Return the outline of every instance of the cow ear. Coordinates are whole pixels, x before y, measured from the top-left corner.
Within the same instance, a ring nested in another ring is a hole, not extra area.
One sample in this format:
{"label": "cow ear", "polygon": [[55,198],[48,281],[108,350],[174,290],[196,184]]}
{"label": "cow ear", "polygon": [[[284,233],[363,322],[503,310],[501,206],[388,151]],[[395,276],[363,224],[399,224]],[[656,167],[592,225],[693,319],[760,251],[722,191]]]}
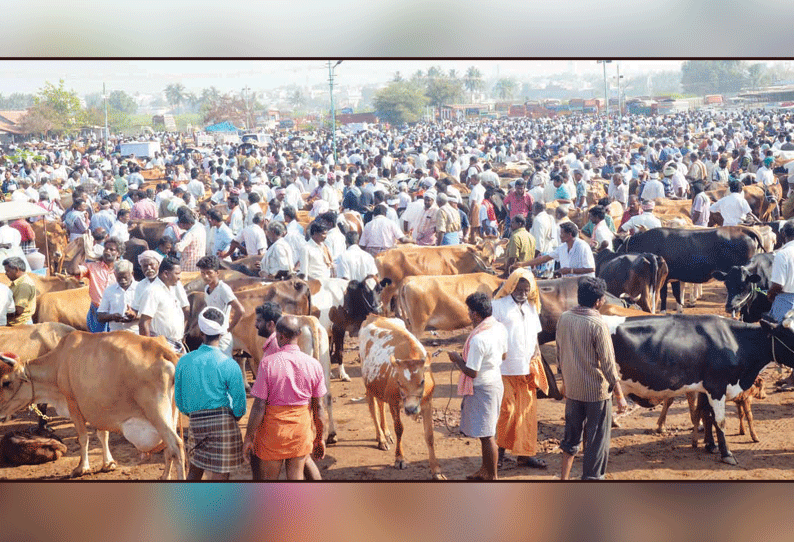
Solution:
{"label": "cow ear", "polygon": [[379,283],[381,287],[385,287],[391,285],[393,281],[389,278],[388,277],[383,279]]}
{"label": "cow ear", "polygon": [[778,327],[777,324],[768,321],[764,319],[760,319],[759,323],[764,331],[764,332],[768,334],[772,334],[774,330]]}
{"label": "cow ear", "polygon": [[747,280],[751,283],[758,283],[761,281],[762,277],[756,273],[750,274]]}
{"label": "cow ear", "polygon": [[727,273],[720,271],[713,271],[711,275],[715,279],[719,281],[724,281],[727,277]]}

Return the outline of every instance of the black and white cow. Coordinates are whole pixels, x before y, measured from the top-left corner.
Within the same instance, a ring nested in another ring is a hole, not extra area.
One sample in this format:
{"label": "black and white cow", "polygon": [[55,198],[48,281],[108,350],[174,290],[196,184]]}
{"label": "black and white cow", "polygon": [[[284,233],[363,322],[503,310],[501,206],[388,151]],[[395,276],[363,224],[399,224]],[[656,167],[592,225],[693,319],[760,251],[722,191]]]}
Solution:
{"label": "black and white cow", "polygon": [[712,453],[715,448],[710,426],[715,426],[722,459],[726,463],[737,464],[727,447],[724,436],[726,402],[752,387],[760,371],[773,360],[794,368],[794,311],[779,325],[762,321],[758,324],[745,323],[712,315],[673,315],[665,317],[604,317],[609,324],[624,392],[642,406],[652,407],[668,398],[688,392],[705,392],[709,407],[704,422],[706,429],[706,449]]}
{"label": "black and white cow", "polygon": [[[696,283],[704,283],[711,279],[714,271],[728,271],[731,267],[747,264],[756,253],[763,251],[763,239],[752,229],[739,226],[687,229],[667,228],[655,228],[632,236],[623,241],[615,239],[615,252],[628,253],[640,253],[649,252],[661,256],[665,261],[669,270],[667,281],[673,281],[673,294],[681,309],[681,282]],[[661,310],[666,311],[667,284],[666,281],[661,290]]]}
{"label": "black and white cow", "polygon": [[764,253],[755,255],[750,262],[743,266],[734,266],[727,273],[720,271],[715,271],[712,275],[716,280],[724,281],[727,289],[727,296],[725,308],[726,312],[734,314],[739,311],[742,320],[746,322],[758,322],[764,313],[768,312],[771,308],[771,303],[765,295],[769,288],[774,254]]}

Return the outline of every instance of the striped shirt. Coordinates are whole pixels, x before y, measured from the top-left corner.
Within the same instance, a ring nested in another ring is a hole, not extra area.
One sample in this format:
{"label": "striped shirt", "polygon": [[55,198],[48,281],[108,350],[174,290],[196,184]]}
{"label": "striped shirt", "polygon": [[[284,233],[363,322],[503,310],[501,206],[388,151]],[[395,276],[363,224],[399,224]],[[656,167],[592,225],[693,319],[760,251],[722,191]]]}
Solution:
{"label": "striped shirt", "polygon": [[613,387],[619,379],[612,342],[608,327],[598,312],[593,309],[579,306],[562,314],[558,322],[556,339],[559,365],[564,381],[566,398],[586,402],[604,401],[610,398]]}

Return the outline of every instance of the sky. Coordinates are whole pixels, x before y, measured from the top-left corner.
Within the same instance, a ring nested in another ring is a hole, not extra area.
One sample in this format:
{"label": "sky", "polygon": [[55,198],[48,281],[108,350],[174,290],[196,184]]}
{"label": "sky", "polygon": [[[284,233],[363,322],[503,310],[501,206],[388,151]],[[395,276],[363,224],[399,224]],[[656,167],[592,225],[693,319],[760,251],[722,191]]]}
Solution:
{"label": "sky", "polygon": [[[7,95],[14,92],[35,93],[48,81],[54,84],[64,78],[66,88],[74,90],[81,95],[102,91],[103,81],[107,86],[107,91],[123,90],[129,93],[153,94],[161,91],[169,84],[182,83],[188,91],[199,92],[204,88],[215,86],[222,92],[239,91],[246,86],[258,91],[294,84],[305,86],[328,83],[327,61],[319,60],[0,60],[0,93]],[[472,65],[478,67],[486,80],[499,77],[515,77],[520,80],[534,76],[573,71],[580,74],[601,73],[603,68],[593,60],[443,60],[346,60],[335,68],[335,84],[343,86],[388,82],[398,70],[405,78],[419,70],[426,70],[431,66],[439,65],[446,71],[454,68],[460,76]],[[608,76],[614,76],[619,63],[622,75],[630,76],[644,71],[679,70],[682,61],[668,60],[620,60],[607,65]]]}

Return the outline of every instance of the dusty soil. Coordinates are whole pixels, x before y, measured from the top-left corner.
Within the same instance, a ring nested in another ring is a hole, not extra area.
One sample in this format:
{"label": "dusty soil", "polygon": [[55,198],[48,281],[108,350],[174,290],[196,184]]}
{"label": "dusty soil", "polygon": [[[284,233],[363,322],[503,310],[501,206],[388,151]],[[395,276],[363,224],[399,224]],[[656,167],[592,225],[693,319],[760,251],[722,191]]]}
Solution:
{"label": "dusty soil", "polygon": [[[792,437],[794,392],[775,392],[774,382],[781,376],[776,368],[770,366],[763,374],[768,398],[754,401],[753,411],[760,443],[753,443],[748,435],[738,435],[738,420],[733,405],[729,406],[726,436],[729,446],[738,461],[738,467],[719,462],[719,456],[706,453],[701,445],[696,451],[690,445],[691,425],[684,398],[677,400],[669,411],[666,435],[653,433],[660,407],[649,410],[637,408],[621,419],[621,427],[612,430],[611,452],[607,478],[614,480],[741,480],[794,479],[794,441]],[[331,385],[339,442],[328,448],[326,458],[319,462],[323,477],[330,480],[428,480],[430,475],[421,423],[405,418],[404,449],[409,465],[405,470],[394,469],[394,451],[379,451],[375,445],[373,425],[366,402],[357,359],[357,340],[348,338],[344,358],[352,382],[333,381]],[[436,385],[434,397],[435,448],[444,474],[451,480],[461,480],[480,466],[480,441],[464,437],[458,431],[460,399],[454,393],[458,375],[444,354],[432,363]],[[559,475],[560,460],[559,441],[563,436],[564,402],[545,399],[539,402],[538,422],[539,456],[547,462],[548,470],[513,467],[500,471],[500,478],[508,480],[550,480]],[[85,481],[156,479],[163,473],[162,453],[141,458],[121,435],[110,435],[111,450],[119,468],[109,473],[97,472],[101,465],[100,445],[91,430],[89,453],[93,473],[80,478]],[[0,467],[0,479],[31,479],[60,480],[68,477],[78,461],[78,445],[72,424],[68,419],[54,418],[53,426],[68,448],[68,453],[58,461],[38,466]],[[724,288],[721,283],[704,284],[704,296],[695,309],[686,309],[685,313],[723,313]],[[462,348],[468,329],[457,332],[424,333],[419,337],[432,353],[439,348]],[[17,418],[0,425],[0,434],[32,425],[32,417],[21,413]],[[250,472],[245,465],[231,475],[234,480],[250,480]],[[572,476],[581,476],[581,461],[576,460]],[[544,353],[553,357],[554,343],[544,346]],[[246,417],[239,424],[244,431]]]}

